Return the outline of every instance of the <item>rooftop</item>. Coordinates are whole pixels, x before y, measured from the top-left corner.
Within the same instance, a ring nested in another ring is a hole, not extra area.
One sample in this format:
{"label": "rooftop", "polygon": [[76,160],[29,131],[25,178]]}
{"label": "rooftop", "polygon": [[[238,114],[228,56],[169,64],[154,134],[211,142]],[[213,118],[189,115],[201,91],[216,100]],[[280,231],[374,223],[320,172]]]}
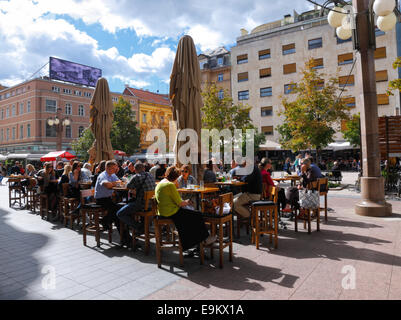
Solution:
{"label": "rooftop", "polygon": [[153,103],[158,104],[169,106],[171,106],[171,104],[168,95],[164,94],[160,94],[152,92],[145,90],[126,87],[125,91],[124,92],[125,95],[131,95],[138,98],[140,100]]}

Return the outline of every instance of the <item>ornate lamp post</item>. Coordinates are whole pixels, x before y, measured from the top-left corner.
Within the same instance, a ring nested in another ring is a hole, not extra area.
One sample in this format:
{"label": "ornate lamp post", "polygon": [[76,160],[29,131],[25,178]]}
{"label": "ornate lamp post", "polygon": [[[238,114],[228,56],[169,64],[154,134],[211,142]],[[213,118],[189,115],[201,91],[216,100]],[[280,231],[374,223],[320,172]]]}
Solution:
{"label": "ornate lamp post", "polygon": [[[67,117],[60,119],[57,115],[53,118],[48,118],[47,120],[47,124],[51,127],[55,126],[57,134],[57,146],[56,144],[57,151],[61,151],[62,149],[62,141],[63,127],[68,126],[71,124],[71,120]],[[60,110],[59,108],[58,111]]]}
{"label": "ornate lamp post", "polygon": [[354,48],[357,52],[358,83],[361,105],[360,111],[361,115],[361,133],[363,176],[361,180],[361,202],[356,205],[355,212],[360,215],[369,216],[388,216],[392,214],[392,206],[385,201],[384,179],[381,175],[380,164],[380,156],[378,130],[378,115],[375,70],[374,52],[376,48],[375,33],[375,13],[378,17],[377,22],[378,28],[383,31],[389,31],[395,27],[397,20],[396,14],[400,16],[396,0],[352,0],[353,7],[347,1],[325,1],[322,12],[329,4],[334,4],[334,8],[330,9],[328,17],[329,24],[336,29],[336,33],[339,38],[345,40],[352,37]]}

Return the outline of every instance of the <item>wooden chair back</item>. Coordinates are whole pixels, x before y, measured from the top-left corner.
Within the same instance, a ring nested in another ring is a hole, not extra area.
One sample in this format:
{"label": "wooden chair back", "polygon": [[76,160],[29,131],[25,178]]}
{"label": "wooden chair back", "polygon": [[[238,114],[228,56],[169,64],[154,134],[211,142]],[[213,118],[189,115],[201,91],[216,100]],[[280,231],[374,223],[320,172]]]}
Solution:
{"label": "wooden chair back", "polygon": [[69,187],[69,183],[64,183],[63,182],[62,187],[63,196],[66,197],[68,196]]}
{"label": "wooden chair back", "polygon": [[94,197],[95,189],[87,189],[83,190],[80,190],[80,196],[81,204],[84,205],[85,203],[85,198],[90,197]]}
{"label": "wooden chair back", "polygon": [[153,199],[155,196],[155,190],[150,190],[152,191],[144,191],[144,210],[147,211],[153,210],[156,208],[155,205],[155,201],[153,201]]}
{"label": "wooden chair back", "polygon": [[232,192],[220,195],[219,196],[219,211],[218,215],[221,216],[223,215],[224,209],[224,204],[227,203],[228,203],[231,209],[231,213],[232,212],[233,206],[233,194]]}
{"label": "wooden chair back", "polygon": [[328,183],[329,179],[327,178],[320,178],[319,180],[318,178],[320,185],[319,183],[319,187],[318,189],[320,193],[320,195],[326,195],[328,191]]}
{"label": "wooden chair back", "polygon": [[306,189],[311,190],[319,190],[320,193],[320,187],[321,179],[317,179],[316,181],[313,181],[308,184],[308,188]]}
{"label": "wooden chair back", "polygon": [[269,196],[267,195],[270,195],[270,188],[269,188],[270,186],[265,183],[262,183],[262,199],[265,200],[263,199],[268,199]]}
{"label": "wooden chair back", "polygon": [[204,187],[207,188],[216,188],[216,184],[214,183],[204,183]]}
{"label": "wooden chair back", "polygon": [[271,186],[270,187],[270,199],[268,200],[275,202],[273,203],[278,203],[278,196],[279,188],[274,186],[275,187]]}

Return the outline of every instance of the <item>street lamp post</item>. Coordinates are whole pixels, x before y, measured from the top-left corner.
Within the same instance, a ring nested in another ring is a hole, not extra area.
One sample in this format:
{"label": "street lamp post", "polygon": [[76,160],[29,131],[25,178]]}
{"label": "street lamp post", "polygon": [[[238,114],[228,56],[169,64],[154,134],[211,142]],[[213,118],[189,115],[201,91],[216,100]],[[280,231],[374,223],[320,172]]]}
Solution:
{"label": "street lamp post", "polygon": [[[67,117],[60,119],[57,115],[53,118],[48,118],[47,120],[47,124],[51,127],[55,126],[57,134],[57,138],[56,151],[61,151],[62,149],[62,143],[63,127],[68,126],[71,124],[71,120]],[[59,108],[58,111],[60,110]]]}
{"label": "street lamp post", "polygon": [[379,16],[377,20],[378,28],[383,31],[389,31],[394,28],[397,21],[395,12],[399,15],[395,0],[353,0],[353,8],[343,1],[327,1],[326,4],[331,3],[335,4],[328,17],[329,24],[336,29],[337,36],[344,40],[353,38],[354,48],[357,52],[356,57],[358,61],[357,66],[359,77],[357,81],[360,89],[360,98],[361,104],[360,108],[363,176],[361,180],[361,201],[355,206],[355,212],[360,215],[367,216],[391,216],[393,207],[385,201],[384,180],[381,174],[380,165],[380,156],[378,126],[378,115],[374,53],[376,44],[375,39],[375,20],[374,13]]}

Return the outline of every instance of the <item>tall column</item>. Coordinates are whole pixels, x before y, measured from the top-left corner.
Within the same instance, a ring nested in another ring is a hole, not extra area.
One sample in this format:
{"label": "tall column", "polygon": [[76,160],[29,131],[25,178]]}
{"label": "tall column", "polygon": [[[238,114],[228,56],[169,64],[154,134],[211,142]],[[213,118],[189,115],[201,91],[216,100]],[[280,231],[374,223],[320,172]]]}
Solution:
{"label": "tall column", "polygon": [[[361,179],[361,201],[355,206],[355,212],[360,215],[367,216],[390,216],[392,213],[392,206],[385,201],[384,183],[385,179],[381,176],[378,125],[378,112],[376,86],[375,72],[374,49],[369,46],[369,23],[367,14],[358,14],[357,31],[360,45],[360,49],[357,55],[358,86],[360,98],[362,156],[363,176]],[[357,13],[368,12],[370,0],[353,0],[353,5]]]}

